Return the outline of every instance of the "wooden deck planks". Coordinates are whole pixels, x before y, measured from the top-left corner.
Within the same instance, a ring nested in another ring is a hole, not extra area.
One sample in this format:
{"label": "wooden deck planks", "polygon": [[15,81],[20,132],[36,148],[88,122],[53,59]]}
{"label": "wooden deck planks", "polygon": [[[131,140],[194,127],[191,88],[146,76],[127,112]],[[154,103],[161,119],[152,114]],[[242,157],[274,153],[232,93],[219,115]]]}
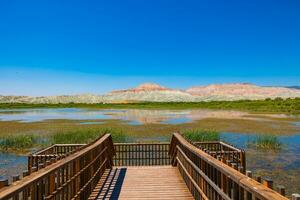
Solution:
{"label": "wooden deck planks", "polygon": [[177,168],[170,166],[144,166],[142,167],[123,167],[115,168],[105,173],[105,176],[102,177],[97,186],[92,194],[89,199],[117,199],[124,200],[153,199],[173,200],[175,199],[190,200],[194,199],[185,184]]}

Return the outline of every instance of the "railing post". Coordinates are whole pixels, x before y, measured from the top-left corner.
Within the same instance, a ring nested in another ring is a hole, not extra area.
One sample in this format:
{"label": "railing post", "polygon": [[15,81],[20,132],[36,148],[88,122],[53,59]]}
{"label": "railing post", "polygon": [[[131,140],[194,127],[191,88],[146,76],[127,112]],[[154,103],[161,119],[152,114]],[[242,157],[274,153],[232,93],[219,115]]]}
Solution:
{"label": "railing post", "polygon": [[292,200],[300,200],[300,194],[292,194]]}
{"label": "railing post", "polygon": [[32,155],[31,153],[28,157],[28,169],[30,175],[32,172]]}
{"label": "railing post", "polygon": [[[80,175],[76,177],[75,180],[75,193],[76,195],[79,190],[80,188],[80,177],[81,179]],[[77,174],[80,170],[80,161],[81,160],[77,159],[75,161],[75,174]]]}
{"label": "railing post", "polygon": [[9,185],[7,177],[6,179],[2,178],[4,179],[0,179],[0,189],[4,187]]}
{"label": "railing post", "polygon": [[252,177],[252,171],[247,170],[246,172],[246,176],[250,177],[251,179]]}
{"label": "railing post", "polygon": [[240,156],[242,166],[243,168],[243,173],[245,173],[246,169],[246,152],[243,150],[241,150],[241,155],[240,153],[241,158]]}
{"label": "railing post", "polygon": [[20,180],[20,175],[17,174],[12,176],[12,181],[14,182]]}
{"label": "railing post", "polygon": [[177,144],[177,140],[173,134],[170,145],[169,153],[171,160],[171,164],[173,167],[177,166],[177,162],[176,158],[177,154],[177,147],[176,149]]}
{"label": "railing post", "polygon": [[276,187],[278,192],[283,196],[285,196],[285,187],[281,185],[279,185]]}
{"label": "railing post", "polygon": [[268,177],[264,177],[263,180],[263,184],[269,188],[273,189],[273,180],[272,179]]}
{"label": "railing post", "polygon": [[49,189],[49,195],[53,195],[53,193],[55,190],[55,173],[51,173],[49,177],[49,181],[48,179],[49,183],[48,185]]}
{"label": "railing post", "polygon": [[260,183],[262,182],[261,177],[262,176],[256,176],[256,181]]}

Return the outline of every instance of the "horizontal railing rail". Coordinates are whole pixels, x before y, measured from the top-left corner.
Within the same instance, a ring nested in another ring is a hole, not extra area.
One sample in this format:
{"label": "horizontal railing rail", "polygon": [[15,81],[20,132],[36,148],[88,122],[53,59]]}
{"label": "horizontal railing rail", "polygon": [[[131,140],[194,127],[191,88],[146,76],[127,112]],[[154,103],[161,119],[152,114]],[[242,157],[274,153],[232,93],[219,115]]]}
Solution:
{"label": "horizontal railing rail", "polygon": [[192,142],[196,145],[211,151],[235,151],[239,152],[242,151],[242,150],[235,147],[229,144],[225,143],[221,141],[208,141],[204,142]]}
{"label": "horizontal railing rail", "polygon": [[75,149],[81,148],[87,144],[55,144],[43,149],[38,151],[32,154],[34,155],[38,155],[55,154],[64,154],[73,151]]}
{"label": "horizontal railing rail", "polygon": [[30,173],[34,172],[63,158],[75,152],[80,150],[85,147],[86,144],[55,144],[48,147],[46,148],[29,155],[28,156],[28,172]]}
{"label": "horizontal railing rail", "polygon": [[195,199],[216,199],[227,200],[231,199],[238,200],[253,200],[251,199],[260,200],[286,200],[288,199],[275,191],[254,180],[235,170],[224,163],[201,150],[186,140],[178,133],[174,133],[171,141],[170,150],[171,161],[173,166],[177,166],[185,182]]}
{"label": "horizontal railing rail", "polygon": [[30,199],[34,200],[47,199],[87,199],[102,175],[107,168],[111,168],[113,164],[112,162],[112,158],[115,152],[114,151],[112,139],[110,134],[106,134],[101,137],[90,144],[85,146],[86,147],[60,160],[55,163],[29,175],[20,180],[15,182],[11,185],[3,188],[0,191],[0,200],[17,199]]}
{"label": "horizontal railing rail", "polygon": [[170,165],[170,158],[169,153],[168,155],[170,143],[115,143],[114,146],[116,153],[116,154],[114,158],[114,165],[117,166],[140,166],[161,165]]}
{"label": "horizontal railing rail", "polygon": [[240,149],[228,144],[221,141],[215,141],[211,142],[193,142],[194,145],[203,151],[217,159],[221,160],[229,166],[245,174],[246,170],[246,154],[244,150]]}

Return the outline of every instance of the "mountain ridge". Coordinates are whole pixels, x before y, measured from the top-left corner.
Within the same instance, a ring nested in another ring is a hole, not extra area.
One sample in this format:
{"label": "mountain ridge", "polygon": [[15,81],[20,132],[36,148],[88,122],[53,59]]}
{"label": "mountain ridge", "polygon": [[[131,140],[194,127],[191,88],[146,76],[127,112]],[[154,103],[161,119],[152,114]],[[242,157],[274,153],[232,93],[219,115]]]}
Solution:
{"label": "mountain ridge", "polygon": [[259,86],[249,83],[238,83],[216,84],[201,86],[196,86],[183,90],[169,88],[153,83],[145,83],[136,87],[127,89],[112,91],[103,95],[86,94],[68,95],[46,96],[33,97],[29,96],[6,96],[0,95],[0,103],[30,103],[34,104],[39,103],[43,104],[70,103],[113,103],[150,101],[157,102],[189,102],[212,101],[223,101],[246,100],[257,100],[269,98],[273,99],[278,97],[283,98],[293,98],[300,97],[300,91],[299,89],[283,87],[265,87]]}

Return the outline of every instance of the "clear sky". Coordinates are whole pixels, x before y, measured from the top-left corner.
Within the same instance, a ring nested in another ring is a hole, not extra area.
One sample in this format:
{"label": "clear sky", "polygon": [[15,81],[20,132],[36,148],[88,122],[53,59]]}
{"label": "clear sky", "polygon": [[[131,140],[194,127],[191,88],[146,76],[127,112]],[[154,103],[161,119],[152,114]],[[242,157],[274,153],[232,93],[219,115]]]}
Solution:
{"label": "clear sky", "polygon": [[115,89],[131,87],[143,82],[156,82],[169,87],[181,88],[212,83],[243,82],[250,82],[261,85],[300,85],[300,0],[226,0],[222,1],[206,0],[185,1],[169,0],[104,1],[98,0],[92,1],[32,0],[1,0],[0,5],[0,94],[31,95],[45,95],[87,93],[102,93]]}

